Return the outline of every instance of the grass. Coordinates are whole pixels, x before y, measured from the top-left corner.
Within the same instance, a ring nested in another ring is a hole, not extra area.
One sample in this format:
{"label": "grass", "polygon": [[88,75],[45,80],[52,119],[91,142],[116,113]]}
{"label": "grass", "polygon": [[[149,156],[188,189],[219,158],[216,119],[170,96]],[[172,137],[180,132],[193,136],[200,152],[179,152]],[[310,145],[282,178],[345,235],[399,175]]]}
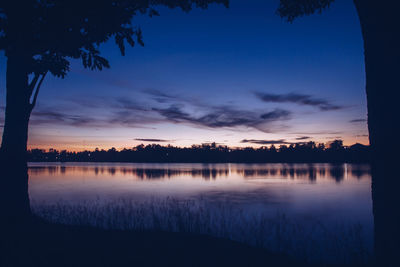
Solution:
{"label": "grass", "polygon": [[33,212],[49,222],[80,226],[93,226],[99,229],[144,232],[153,231],[197,235],[203,235],[232,240],[258,248],[262,248],[277,254],[284,254],[294,258],[301,262],[307,262],[319,265],[368,265],[372,259],[371,247],[367,245],[361,225],[336,225],[327,227],[317,220],[289,218],[282,213],[278,213],[273,216],[261,213],[253,214],[240,209],[234,208],[228,203],[212,203],[204,201],[182,201],[171,198],[165,199],[153,199],[141,202],[123,199],[110,203],[103,203],[99,201],[78,204],[58,203],[54,205],[39,203],[32,203]]}
{"label": "grass", "polygon": [[83,226],[71,226],[46,222],[37,218],[33,222],[20,228],[8,229],[6,234],[0,239],[0,266],[4,267],[25,266],[38,266],[42,267],[53,266],[158,266],[200,266],[204,267],[239,266],[308,266],[304,263],[292,260],[288,256],[271,253],[265,250],[244,245],[237,242],[200,235],[156,231],[108,230]]}

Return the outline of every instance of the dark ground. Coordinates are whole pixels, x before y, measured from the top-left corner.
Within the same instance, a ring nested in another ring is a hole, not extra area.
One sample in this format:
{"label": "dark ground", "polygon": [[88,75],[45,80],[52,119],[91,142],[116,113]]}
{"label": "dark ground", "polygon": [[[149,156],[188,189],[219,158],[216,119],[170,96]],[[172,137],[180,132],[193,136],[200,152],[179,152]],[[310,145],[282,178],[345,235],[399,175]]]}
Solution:
{"label": "dark ground", "polygon": [[291,260],[283,255],[272,254],[265,250],[251,247],[237,242],[205,236],[188,234],[160,232],[110,231],[87,227],[52,224],[37,219],[28,227],[17,227],[17,233],[9,231],[2,235],[1,266],[145,266],[274,266],[305,266],[305,264]]}

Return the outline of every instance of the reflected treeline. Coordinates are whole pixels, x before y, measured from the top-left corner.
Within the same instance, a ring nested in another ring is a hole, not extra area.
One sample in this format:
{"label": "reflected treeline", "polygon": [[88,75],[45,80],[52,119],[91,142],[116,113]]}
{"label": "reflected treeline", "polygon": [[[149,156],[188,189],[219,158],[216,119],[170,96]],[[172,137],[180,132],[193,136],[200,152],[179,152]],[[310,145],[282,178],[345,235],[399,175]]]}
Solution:
{"label": "reflected treeline", "polygon": [[157,168],[152,167],[144,168],[138,168],[126,166],[33,166],[29,168],[30,174],[37,175],[54,175],[63,174],[67,175],[71,174],[86,175],[121,175],[125,176],[128,175],[141,180],[164,179],[168,179],[181,176],[187,176],[195,178],[202,178],[206,180],[232,176],[238,176],[246,178],[279,178],[302,179],[307,179],[311,181],[315,181],[319,178],[330,178],[340,182],[346,177],[361,179],[364,175],[370,175],[370,169],[368,165],[327,164],[321,165],[315,165],[311,164],[302,167],[289,164],[284,164],[280,166],[242,166],[234,165],[212,166],[207,166],[187,168],[173,168],[175,167]]}
{"label": "reflected treeline", "polygon": [[162,146],[154,144],[145,146],[141,145],[135,147],[131,149],[123,149],[119,151],[114,148],[107,150],[101,150],[97,149],[93,151],[71,152],[65,150],[61,151],[51,149],[48,151],[37,149],[28,151],[28,161],[35,162],[139,162],[157,162],[218,163],[264,163],[269,162],[273,163],[284,162],[288,163],[329,162],[344,163],[342,162],[357,163],[362,163],[369,162],[369,147],[360,144],[356,144],[351,146],[343,146],[342,140],[336,140],[329,143],[327,147],[323,144],[317,144],[314,142],[300,143],[288,145],[281,145],[278,149],[275,146],[255,148],[251,147],[243,148],[230,148],[226,146],[217,146],[215,143],[211,144],[195,145],[183,148],[171,146]]}

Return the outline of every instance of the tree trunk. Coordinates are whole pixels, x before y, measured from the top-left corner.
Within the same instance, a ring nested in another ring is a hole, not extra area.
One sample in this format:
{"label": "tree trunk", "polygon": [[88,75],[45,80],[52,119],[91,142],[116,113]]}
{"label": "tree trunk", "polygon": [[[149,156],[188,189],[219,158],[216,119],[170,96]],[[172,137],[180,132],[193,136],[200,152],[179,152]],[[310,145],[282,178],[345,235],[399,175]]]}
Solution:
{"label": "tree trunk", "polygon": [[372,190],[375,236],[375,253],[378,263],[383,266],[400,266],[400,261],[398,256],[400,237],[399,231],[400,221],[400,210],[398,206],[400,202],[400,195],[398,191],[400,187],[400,177],[396,168],[398,164],[400,147],[397,139],[399,131],[398,107],[399,103],[397,96],[400,92],[398,77],[400,73],[400,32],[398,28],[398,18],[399,4],[392,0],[375,1],[359,0],[354,0],[359,17],[364,41],[365,68],[366,74],[366,88],[368,108],[368,118],[369,138],[373,156],[372,173]]}
{"label": "tree trunk", "polygon": [[28,74],[25,69],[26,61],[23,56],[17,55],[11,55],[7,54],[7,61],[6,85],[7,93],[6,100],[5,121],[0,154],[0,170],[1,174],[0,185],[0,200],[2,211],[2,216],[5,215],[3,222],[9,223],[13,225],[24,223],[30,219],[30,208],[28,192],[28,179],[26,153],[27,145],[29,119],[31,111],[30,98],[30,94],[28,86]]}

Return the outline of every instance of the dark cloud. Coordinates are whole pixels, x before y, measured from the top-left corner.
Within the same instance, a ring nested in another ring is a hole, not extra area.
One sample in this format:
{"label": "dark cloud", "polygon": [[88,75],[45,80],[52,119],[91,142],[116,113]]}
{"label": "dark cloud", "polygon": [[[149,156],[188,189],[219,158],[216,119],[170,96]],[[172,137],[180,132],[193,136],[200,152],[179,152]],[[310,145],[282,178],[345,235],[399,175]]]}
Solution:
{"label": "dark cloud", "polygon": [[151,110],[142,103],[139,103],[130,99],[119,97],[118,97],[114,99],[111,105],[114,108],[125,110],[134,111],[148,111]]}
{"label": "dark cloud", "polygon": [[182,110],[183,105],[172,105],[168,108],[163,109],[157,108],[152,108],[168,121],[176,123],[187,123],[199,126],[214,128],[229,128],[242,126],[251,127],[259,129],[261,125],[273,122],[275,121],[286,120],[290,117],[291,112],[284,110],[277,110],[259,115],[259,113],[242,110],[238,110],[231,107],[209,107],[210,111],[203,115],[199,116],[194,116]]}
{"label": "dark cloud", "polygon": [[325,131],[322,131],[318,132],[295,132],[292,134],[301,135],[307,136],[320,135],[338,135],[344,133],[342,132],[337,131],[335,132]]}
{"label": "dark cloud", "polygon": [[287,110],[277,109],[275,110],[261,115],[261,118],[265,120],[275,120],[285,118],[289,118],[291,114],[291,112]]}
{"label": "dark cloud", "polygon": [[179,122],[189,121],[189,122],[194,120],[195,119],[191,118],[189,114],[183,111],[182,112],[181,105],[172,105],[168,108],[153,108],[153,111],[155,111],[170,121],[178,123]]}
{"label": "dark cloud", "polygon": [[368,121],[365,119],[352,119],[354,120],[350,120],[349,123],[356,123],[364,122]]}
{"label": "dark cloud", "polygon": [[325,137],[325,139],[332,139],[330,140],[337,139],[342,139],[342,136],[327,136],[329,137]]}
{"label": "dark cloud", "polygon": [[[86,126],[107,127],[117,125],[126,127],[145,128],[150,128],[145,125],[159,122],[159,118],[157,119],[148,103],[142,101],[140,102],[130,98],[118,97],[99,97],[87,99],[83,97],[80,99],[72,99],[68,104],[70,105],[64,110],[73,110],[77,108],[76,105],[79,106],[79,109],[86,108],[86,111],[90,114],[94,114],[93,122]],[[74,106],[71,107],[71,101]]]}
{"label": "dark cloud", "polygon": [[296,140],[306,140],[312,138],[308,136],[300,136],[302,137],[297,137]]}
{"label": "dark cloud", "polygon": [[323,111],[339,110],[344,108],[343,106],[332,104],[328,100],[320,98],[316,98],[310,95],[304,94],[291,93],[285,94],[274,94],[258,92],[255,92],[255,95],[261,100],[265,102],[282,103],[295,103],[300,105],[304,105],[316,107]]}
{"label": "dark cloud", "polygon": [[87,116],[83,115],[71,115],[56,111],[38,110],[40,111],[35,111],[32,113],[31,122],[33,125],[48,124],[57,124],[61,123],[66,125],[81,126],[86,126],[90,124],[95,122],[95,120]]}
{"label": "dark cloud", "polygon": [[51,124],[65,125],[83,127],[102,127],[119,126],[141,128],[147,128],[151,125],[162,123],[189,124],[197,127],[218,128],[231,128],[244,127],[253,128],[265,132],[273,132],[286,126],[278,123],[290,119],[292,114],[289,110],[277,109],[266,112],[259,110],[245,110],[238,108],[233,105],[217,106],[211,105],[207,103],[199,103],[195,100],[186,99],[174,100],[174,97],[156,90],[146,90],[148,94],[167,99],[169,104],[166,106],[164,101],[159,101],[151,103],[128,98],[116,97],[105,98],[101,97],[90,99],[83,97],[80,99],[70,100],[60,106],[54,107],[42,107],[32,113],[32,125]]}
{"label": "dark cloud", "polygon": [[95,98],[91,103],[89,100],[90,106],[87,105],[88,100],[84,98],[74,101],[68,100],[64,105],[55,107],[53,106],[42,107],[33,111],[31,119],[31,124],[34,125],[61,125],[81,127],[97,127],[99,128],[117,126],[122,126],[140,128],[147,128],[148,123],[149,124],[160,122],[160,118],[156,116],[150,107],[132,100],[118,97],[109,99],[101,98]]}
{"label": "dark cloud", "polygon": [[245,143],[258,144],[262,145],[275,144],[292,144],[284,139],[274,140],[264,140],[248,139],[244,139],[239,142],[241,143]]}
{"label": "dark cloud", "polygon": [[158,139],[149,139],[135,138],[134,140],[138,141],[147,142],[155,142],[159,143],[160,142],[174,142],[170,140]]}
{"label": "dark cloud", "polygon": [[180,99],[180,97],[170,94],[165,93],[160,91],[161,90],[153,89],[148,89],[141,91],[144,93],[151,96],[153,99],[160,103],[164,103],[179,99]]}

